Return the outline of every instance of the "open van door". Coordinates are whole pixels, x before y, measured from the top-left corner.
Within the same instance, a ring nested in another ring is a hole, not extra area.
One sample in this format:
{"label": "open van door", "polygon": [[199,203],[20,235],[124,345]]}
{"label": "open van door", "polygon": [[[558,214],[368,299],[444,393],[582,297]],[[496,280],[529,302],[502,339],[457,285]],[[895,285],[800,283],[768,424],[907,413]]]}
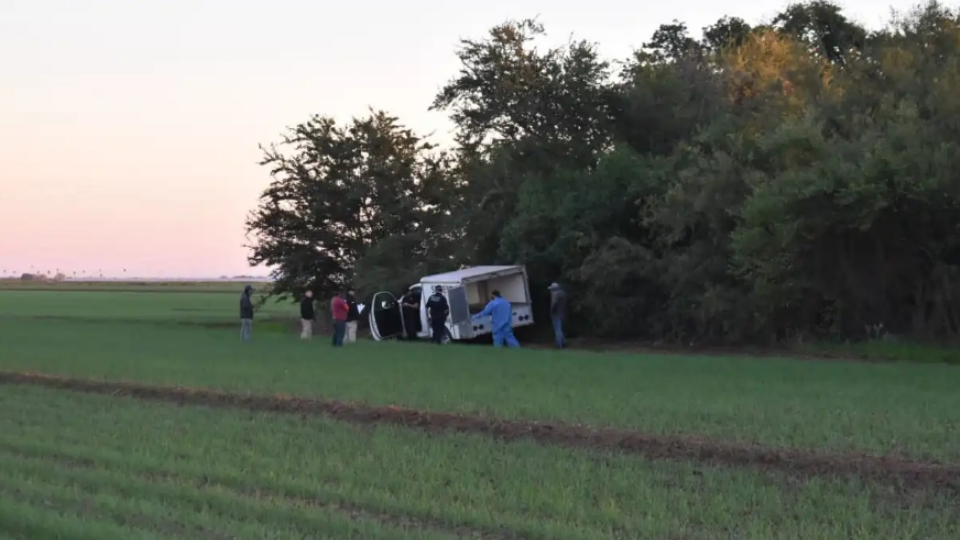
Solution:
{"label": "open van door", "polygon": [[369,308],[369,322],[373,338],[378,341],[401,335],[404,330],[403,313],[399,302],[390,292],[379,292],[374,295]]}
{"label": "open van door", "polygon": [[451,333],[458,339],[469,339],[473,337],[469,302],[466,288],[463,286],[455,286],[447,289],[447,297],[450,313]]}

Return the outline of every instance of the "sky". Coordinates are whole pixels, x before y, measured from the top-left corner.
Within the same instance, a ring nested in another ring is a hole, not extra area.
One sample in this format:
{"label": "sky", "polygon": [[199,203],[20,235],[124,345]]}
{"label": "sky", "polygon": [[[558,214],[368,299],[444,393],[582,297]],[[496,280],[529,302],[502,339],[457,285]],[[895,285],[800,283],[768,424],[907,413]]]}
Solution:
{"label": "sky", "polygon": [[[427,110],[439,87],[457,74],[457,40],[482,37],[489,28],[508,19],[535,17],[547,27],[549,45],[559,44],[572,37],[597,42],[603,56],[621,60],[647,40],[657,26],[678,18],[696,32],[727,14],[755,23],[770,18],[788,4],[785,0],[636,2],[617,0],[486,0],[479,2],[366,0],[362,2],[291,0],[0,0],[0,276],[32,271],[63,272],[69,276],[208,277],[266,272],[248,267],[243,221],[271,179],[259,162],[259,145],[277,141],[283,130],[320,113],[345,122],[373,107],[388,110],[420,134],[433,134],[435,142],[449,141],[452,127],[445,115]],[[851,17],[873,28],[887,20],[891,9],[908,10],[917,0],[851,0],[841,3]]]}

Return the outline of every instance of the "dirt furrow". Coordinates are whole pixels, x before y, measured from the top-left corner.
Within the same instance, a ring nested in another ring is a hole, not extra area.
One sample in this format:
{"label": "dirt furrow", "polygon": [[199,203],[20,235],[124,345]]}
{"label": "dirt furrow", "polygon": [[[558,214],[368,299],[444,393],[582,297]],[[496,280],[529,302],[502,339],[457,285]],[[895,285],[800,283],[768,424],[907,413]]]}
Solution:
{"label": "dirt furrow", "polygon": [[329,400],[320,400],[278,395],[253,395],[194,388],[153,386],[138,383],[73,379],[38,373],[0,372],[0,383],[30,385],[83,392],[121,396],[180,404],[309,415],[316,414],[356,424],[389,424],[418,429],[427,432],[452,432],[481,434],[505,441],[528,439],[544,444],[578,448],[611,450],[642,455],[646,458],[695,461],[718,466],[732,466],[774,471],[803,477],[824,476],[857,477],[895,486],[905,491],[928,490],[950,493],[960,497],[960,465],[919,462],[896,457],[870,455],[859,453],[833,453],[737,444],[690,436],[659,436],[618,429],[602,429],[553,423],[507,420],[441,412],[432,412],[388,406],[380,407]]}

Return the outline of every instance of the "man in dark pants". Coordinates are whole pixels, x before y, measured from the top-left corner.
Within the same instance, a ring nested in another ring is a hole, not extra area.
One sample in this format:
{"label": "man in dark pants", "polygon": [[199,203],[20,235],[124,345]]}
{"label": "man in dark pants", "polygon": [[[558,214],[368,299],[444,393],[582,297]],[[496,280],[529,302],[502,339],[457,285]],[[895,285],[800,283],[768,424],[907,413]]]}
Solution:
{"label": "man in dark pants", "polygon": [[427,311],[431,326],[431,342],[438,344],[442,344],[446,331],[446,322],[449,311],[448,301],[444,295],[442,287],[438,285],[435,287],[434,292],[429,298],[426,304]]}
{"label": "man in dark pants", "polygon": [[240,299],[241,336],[242,341],[248,341],[251,339],[253,318],[254,314],[254,308],[251,296],[254,288],[250,285],[246,285]]}
{"label": "man in dark pants", "polygon": [[349,306],[342,293],[340,293],[333,298],[330,305],[334,331],[332,343],[334,347],[342,347],[346,330],[346,324],[349,310]]}
{"label": "man in dark pants", "polygon": [[567,303],[567,294],[558,283],[555,282],[550,285],[549,290],[551,294],[551,302],[550,307],[552,324],[554,329],[556,346],[559,348],[566,348],[565,336],[563,330],[563,323],[565,319]]}
{"label": "man in dark pants", "polygon": [[419,287],[414,287],[408,293],[404,295],[401,301],[401,307],[403,311],[403,318],[406,336],[407,341],[416,341],[420,323],[420,303],[422,295],[422,289]]}

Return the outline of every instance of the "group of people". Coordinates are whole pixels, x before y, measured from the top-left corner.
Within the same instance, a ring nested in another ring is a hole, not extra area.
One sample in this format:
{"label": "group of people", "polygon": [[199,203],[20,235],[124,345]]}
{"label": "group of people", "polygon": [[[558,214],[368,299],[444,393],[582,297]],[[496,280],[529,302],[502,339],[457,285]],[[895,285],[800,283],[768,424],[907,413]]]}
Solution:
{"label": "group of people", "polygon": [[[360,312],[354,291],[351,289],[337,295],[331,300],[330,309],[334,329],[332,344],[336,347],[355,342]],[[512,330],[513,312],[510,302],[503,298],[498,290],[494,290],[489,301],[483,310],[472,317],[473,321],[489,316],[491,320],[494,347],[508,346],[514,349],[520,346]],[[437,285],[425,305],[431,329],[431,342],[442,344],[447,334],[446,321],[449,314],[449,305],[442,286]],[[566,348],[566,341],[562,326],[566,317],[567,294],[558,283],[552,283],[549,288],[551,296],[550,313],[557,348]],[[253,317],[252,286],[246,285],[240,300],[241,336],[243,341],[250,341]],[[312,291],[307,291],[300,304],[301,318],[301,339],[308,339],[312,337],[314,320],[316,315]],[[408,338],[415,339],[417,330],[412,324],[419,316],[414,317],[412,312],[419,312],[420,291],[411,289],[401,301],[401,308],[412,313],[404,319],[411,321],[405,328]]]}
{"label": "group of people", "polygon": [[[331,302],[330,307],[334,330],[332,344],[336,347],[342,346],[346,343],[352,343],[356,341],[358,323],[360,316],[360,309],[352,289],[335,296]],[[240,298],[241,338],[245,342],[251,339],[254,306],[251,296],[253,292],[252,286],[246,285]],[[311,339],[313,334],[313,327],[316,315],[312,291],[307,291],[300,303],[301,327],[300,338],[305,339]]]}

